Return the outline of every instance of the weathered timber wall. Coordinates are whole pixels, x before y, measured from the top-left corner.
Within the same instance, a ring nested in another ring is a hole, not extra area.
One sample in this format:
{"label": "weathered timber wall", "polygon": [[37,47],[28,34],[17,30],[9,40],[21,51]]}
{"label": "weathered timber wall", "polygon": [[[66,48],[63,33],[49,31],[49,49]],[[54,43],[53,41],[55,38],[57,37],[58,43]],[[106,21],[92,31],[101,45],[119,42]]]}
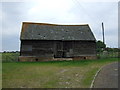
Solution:
{"label": "weathered timber wall", "polygon": [[44,41],[40,40],[42,41],[33,40],[35,41],[31,40],[27,41],[29,40],[23,40],[25,41],[21,41],[20,60],[25,61],[29,61],[27,60],[33,61],[37,61],[38,59],[38,61],[42,59],[44,62],[46,59],[51,61],[52,60],[58,60],[56,59],[52,59],[55,58],[73,58],[73,60],[82,59],[95,59],[96,57],[96,43],[93,41],[53,41],[49,40]]}
{"label": "weathered timber wall", "polygon": [[74,57],[77,56],[96,56],[96,43],[91,41],[75,41],[74,44]]}
{"label": "weathered timber wall", "polygon": [[53,42],[51,41],[22,41],[21,44],[21,56],[35,56],[44,57],[42,56],[47,57],[53,57],[53,53],[54,49]]}

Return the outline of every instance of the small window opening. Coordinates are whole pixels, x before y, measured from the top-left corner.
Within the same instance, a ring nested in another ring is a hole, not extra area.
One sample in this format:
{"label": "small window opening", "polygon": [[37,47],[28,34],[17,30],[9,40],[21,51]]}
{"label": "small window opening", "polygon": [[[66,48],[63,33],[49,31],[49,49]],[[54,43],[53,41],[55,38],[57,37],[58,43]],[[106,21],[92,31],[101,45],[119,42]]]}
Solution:
{"label": "small window opening", "polygon": [[38,59],[35,60],[38,61]]}

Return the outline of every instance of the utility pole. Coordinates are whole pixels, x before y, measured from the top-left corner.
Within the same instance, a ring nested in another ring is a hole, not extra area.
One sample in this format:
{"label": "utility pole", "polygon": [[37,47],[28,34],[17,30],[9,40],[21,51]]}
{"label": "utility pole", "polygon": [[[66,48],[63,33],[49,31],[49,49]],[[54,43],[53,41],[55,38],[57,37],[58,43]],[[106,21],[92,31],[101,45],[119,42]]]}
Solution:
{"label": "utility pole", "polygon": [[105,43],[104,32],[104,25],[102,21],[102,28],[103,40],[104,45]]}

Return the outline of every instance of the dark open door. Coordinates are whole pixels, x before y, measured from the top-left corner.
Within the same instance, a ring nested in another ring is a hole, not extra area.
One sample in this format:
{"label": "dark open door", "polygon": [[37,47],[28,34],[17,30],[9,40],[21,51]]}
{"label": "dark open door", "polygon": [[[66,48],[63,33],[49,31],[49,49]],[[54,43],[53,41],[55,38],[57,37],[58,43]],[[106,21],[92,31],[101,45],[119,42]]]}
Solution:
{"label": "dark open door", "polygon": [[56,43],[56,50],[55,57],[62,58],[72,57],[73,55],[73,43],[69,41],[60,41]]}
{"label": "dark open door", "polygon": [[73,42],[71,41],[64,41],[63,44],[63,52],[64,50],[63,54],[64,52],[63,57],[67,57],[65,58],[69,57],[73,57]]}
{"label": "dark open door", "polygon": [[56,43],[56,50],[55,57],[62,58],[63,56],[63,43],[64,42],[60,41]]}

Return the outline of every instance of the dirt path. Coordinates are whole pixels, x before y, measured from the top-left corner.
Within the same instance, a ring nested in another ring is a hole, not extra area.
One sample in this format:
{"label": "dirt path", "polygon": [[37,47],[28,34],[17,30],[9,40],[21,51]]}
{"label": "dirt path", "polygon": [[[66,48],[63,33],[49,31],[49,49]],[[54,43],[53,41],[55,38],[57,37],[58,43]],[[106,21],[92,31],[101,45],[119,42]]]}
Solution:
{"label": "dirt path", "polygon": [[118,62],[116,62],[111,64],[110,64],[102,68],[102,69],[99,73],[95,80],[93,88],[118,88]]}

